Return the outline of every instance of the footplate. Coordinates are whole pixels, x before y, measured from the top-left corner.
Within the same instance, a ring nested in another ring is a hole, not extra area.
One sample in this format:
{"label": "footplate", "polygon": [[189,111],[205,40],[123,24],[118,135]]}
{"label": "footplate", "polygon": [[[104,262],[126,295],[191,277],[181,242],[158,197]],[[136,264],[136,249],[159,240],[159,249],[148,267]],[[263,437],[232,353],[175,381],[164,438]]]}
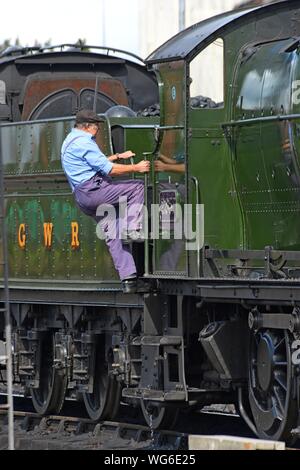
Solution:
{"label": "footplate", "polygon": [[141,399],[145,401],[166,402],[186,402],[186,391],[174,391],[166,392],[159,390],[139,389],[131,388],[127,388],[123,390],[122,395],[124,398],[135,399]]}

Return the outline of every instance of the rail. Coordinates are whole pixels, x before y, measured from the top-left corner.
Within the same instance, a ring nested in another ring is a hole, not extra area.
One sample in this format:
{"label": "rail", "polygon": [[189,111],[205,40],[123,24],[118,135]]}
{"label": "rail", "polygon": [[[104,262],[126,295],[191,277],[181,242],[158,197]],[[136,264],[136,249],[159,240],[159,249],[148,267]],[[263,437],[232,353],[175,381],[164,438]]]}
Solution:
{"label": "rail", "polygon": [[51,51],[57,49],[61,49],[61,52],[65,47],[77,49],[84,52],[91,52],[86,50],[89,49],[102,50],[107,52],[108,56],[110,52],[115,53],[119,53],[136,59],[145,64],[144,60],[139,56],[133,53],[120,49],[112,47],[98,46],[82,44],[73,44],[63,43],[65,44],[61,44],[52,46],[46,46],[38,49],[39,52],[44,52],[48,50]]}
{"label": "rail", "polygon": [[[203,248],[201,248],[199,244],[198,235],[197,236],[197,274],[199,277],[203,276]],[[199,182],[198,178],[197,178],[193,176],[189,179],[194,183],[196,192],[196,218],[199,218],[199,213],[198,213],[201,203],[200,185]]]}
{"label": "rail", "polygon": [[40,47],[38,46],[24,46],[26,47],[18,46],[11,46],[6,49],[0,54],[0,58],[8,57],[12,56],[32,54],[37,53],[43,53],[47,51],[54,51],[59,48],[62,53],[64,48],[71,48],[71,51],[67,52],[76,52],[78,51],[91,53],[90,49],[99,50],[105,51],[107,56],[111,53],[115,53],[122,54],[129,57],[133,58],[145,65],[144,60],[139,56],[133,53],[120,49],[112,47],[98,46],[93,45],[65,43],[57,45]]}
{"label": "rail", "polygon": [[255,117],[248,119],[243,119],[235,121],[231,121],[226,123],[223,123],[222,126],[225,129],[229,127],[242,127],[248,125],[259,123],[265,123],[283,121],[288,121],[300,119],[300,114],[291,114],[287,115],[283,115],[265,116],[261,116]]}
{"label": "rail", "polygon": [[[183,432],[155,430],[139,424],[134,424],[122,422],[111,422],[107,421],[96,423],[88,419],[83,418],[59,416],[50,416],[44,417],[35,413],[21,412],[15,412],[14,416],[19,425],[19,429],[26,434],[34,429],[36,438],[39,442],[39,450],[41,450],[43,441],[45,448],[49,450],[49,442],[52,436],[56,436],[61,434],[61,439],[54,439],[52,450],[63,449],[69,449],[68,444],[68,436],[81,436],[85,435],[87,440],[91,442],[95,445],[95,441],[106,441],[111,442],[112,438],[134,442],[143,446],[143,444],[148,448],[150,443],[151,448],[159,450],[162,446],[177,449],[187,449],[188,445],[188,435]],[[20,440],[23,449],[34,450],[34,439],[30,433],[27,439],[24,435]],[[5,417],[6,411],[0,409],[0,419]],[[75,446],[78,450],[78,441]],[[83,437],[81,441],[84,447]]]}

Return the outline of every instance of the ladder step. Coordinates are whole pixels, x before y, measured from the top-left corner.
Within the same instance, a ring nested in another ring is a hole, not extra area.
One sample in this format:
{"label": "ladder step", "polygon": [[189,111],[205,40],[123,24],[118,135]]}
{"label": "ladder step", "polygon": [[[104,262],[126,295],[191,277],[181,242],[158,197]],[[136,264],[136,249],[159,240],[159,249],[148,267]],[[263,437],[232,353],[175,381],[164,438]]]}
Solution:
{"label": "ladder step", "polygon": [[141,342],[142,346],[151,346],[155,347],[164,346],[180,346],[182,343],[182,337],[174,336],[166,336],[162,337],[158,336],[145,336],[141,338]]}

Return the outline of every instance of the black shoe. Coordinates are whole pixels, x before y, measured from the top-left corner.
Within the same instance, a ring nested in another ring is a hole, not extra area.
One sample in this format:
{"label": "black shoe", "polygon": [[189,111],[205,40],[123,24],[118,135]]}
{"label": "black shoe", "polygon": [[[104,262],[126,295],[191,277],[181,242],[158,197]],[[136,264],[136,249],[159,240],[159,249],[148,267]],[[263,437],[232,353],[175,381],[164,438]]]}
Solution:
{"label": "black shoe", "polygon": [[126,294],[132,294],[137,292],[137,278],[129,278],[131,279],[126,279],[122,281],[123,289],[123,293]]}

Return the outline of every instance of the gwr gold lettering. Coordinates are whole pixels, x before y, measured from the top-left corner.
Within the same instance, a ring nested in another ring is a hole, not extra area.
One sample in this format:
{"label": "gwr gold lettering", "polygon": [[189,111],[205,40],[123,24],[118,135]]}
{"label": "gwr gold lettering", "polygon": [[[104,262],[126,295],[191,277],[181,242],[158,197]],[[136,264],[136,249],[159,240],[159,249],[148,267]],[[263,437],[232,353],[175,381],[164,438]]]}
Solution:
{"label": "gwr gold lettering", "polygon": [[76,222],[72,222],[71,225],[71,235],[72,233],[71,240],[71,245],[73,249],[75,249],[79,248],[80,244],[79,237],[79,224]]}
{"label": "gwr gold lettering", "polygon": [[51,248],[52,244],[53,226],[53,224],[51,223],[44,223],[44,246],[47,248]]}
{"label": "gwr gold lettering", "polygon": [[[53,236],[54,224],[50,222],[43,223],[44,239],[44,244],[45,248],[51,248],[53,243]],[[77,249],[80,247],[79,232],[79,226],[78,222],[71,222],[71,245],[72,249]],[[26,228],[26,224],[23,223],[19,225],[17,236],[18,238],[18,244],[21,249],[25,249],[27,241]]]}
{"label": "gwr gold lettering", "polygon": [[23,249],[26,247],[26,226],[25,224],[21,224],[19,225],[18,238],[18,243],[20,248]]}

